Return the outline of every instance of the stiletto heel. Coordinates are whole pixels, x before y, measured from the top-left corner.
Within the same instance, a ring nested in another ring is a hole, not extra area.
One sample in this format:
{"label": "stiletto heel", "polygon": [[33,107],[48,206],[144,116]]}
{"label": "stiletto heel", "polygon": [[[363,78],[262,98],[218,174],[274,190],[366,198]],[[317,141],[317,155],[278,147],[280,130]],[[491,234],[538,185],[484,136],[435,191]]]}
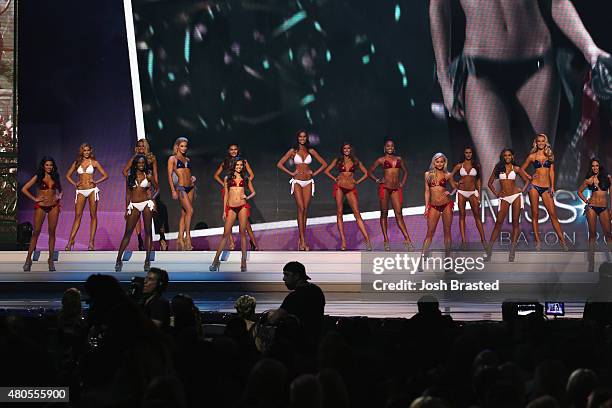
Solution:
{"label": "stiletto heel", "polygon": [[415,248],[414,247],[413,243],[409,240],[405,240],[404,242],[404,246],[407,251],[414,251]]}
{"label": "stiletto heel", "polygon": [[346,244],[342,244],[340,250],[342,251],[346,251],[347,249],[347,248]]}
{"label": "stiletto heel", "polygon": [[536,251],[540,251],[542,250],[541,243],[540,241],[536,241],[535,245],[535,249]]}
{"label": "stiletto heel", "polygon": [[70,242],[66,245],[65,250],[66,251],[71,251],[74,245],[74,242]]}
{"label": "stiletto heel", "polygon": [[143,269],[144,269],[145,272],[149,272],[150,268],[150,260],[145,260]]}
{"label": "stiletto heel", "polygon": [[89,243],[88,247],[88,251],[93,251],[94,249],[94,243],[93,241]]}
{"label": "stiletto heel", "polygon": [[247,271],[246,260],[242,260],[241,262],[240,271],[243,272]]}
{"label": "stiletto heel", "polygon": [[561,244],[560,244],[564,252],[568,252],[569,250],[569,248],[566,242],[565,241],[561,241]]}
{"label": "stiletto heel", "polygon": [[390,251],[390,245],[388,241],[384,241],[384,250],[386,251]]}
{"label": "stiletto heel", "polygon": [[26,261],[23,266],[23,270],[24,272],[28,272],[31,271],[32,261],[33,260],[26,260]]}
{"label": "stiletto heel", "polygon": [[251,240],[250,241],[250,247],[252,251],[257,251],[259,249],[255,242]]}
{"label": "stiletto heel", "polygon": [[52,260],[48,260],[48,270],[51,271],[56,271],[56,269],[54,265],[54,261]]}
{"label": "stiletto heel", "polygon": [[117,260],[115,266],[115,272],[121,272],[123,264],[122,260]]}
{"label": "stiletto heel", "polygon": [[184,249],[184,244],[182,239],[178,239],[177,237],[177,251],[183,251]]}
{"label": "stiletto heel", "polygon": [[512,246],[509,253],[509,262],[514,262],[515,260],[515,246]]}
{"label": "stiletto heel", "polygon": [[220,263],[221,262],[215,262],[217,263],[212,262],[214,263],[210,265],[209,270],[209,271],[213,272],[215,271],[219,271]]}
{"label": "stiletto heel", "polygon": [[366,241],[366,250],[368,251],[372,251],[373,247],[372,249],[372,245],[370,241]]}

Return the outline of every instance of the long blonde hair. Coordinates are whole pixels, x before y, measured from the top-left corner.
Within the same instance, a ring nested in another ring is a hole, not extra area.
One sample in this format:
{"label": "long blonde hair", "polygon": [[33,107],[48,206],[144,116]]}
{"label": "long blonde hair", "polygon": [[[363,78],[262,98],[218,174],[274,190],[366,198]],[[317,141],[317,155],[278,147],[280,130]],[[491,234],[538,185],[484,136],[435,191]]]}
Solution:
{"label": "long blonde hair", "polygon": [[155,160],[155,155],[151,152],[150,148],[150,144],[146,138],[143,138],[138,140],[134,150],[135,153],[138,154],[138,144],[142,142],[145,150],[144,155],[146,157],[147,161],[152,162]]}
{"label": "long blonde hair", "polygon": [[180,143],[184,142],[188,143],[188,139],[185,137],[180,137],[175,140],[173,148],[174,155],[176,155],[178,152],[178,147],[180,144]]}
{"label": "long blonde hair", "polygon": [[541,134],[536,135],[532,143],[532,146],[531,153],[536,153],[538,150],[537,143],[537,139],[542,136],[545,140],[546,146],[545,144],[544,153],[545,155],[550,162],[554,162],[554,154],[547,135],[543,133],[539,133]]}
{"label": "long blonde hair", "polygon": [[75,162],[76,165],[80,165],[83,159],[83,152],[86,147],[89,147],[90,151],[90,160],[95,160],[94,149],[89,143],[85,142],[79,146],[79,151],[76,159]]}
{"label": "long blonde hair", "polygon": [[429,174],[429,178],[431,179],[435,178],[435,162],[438,158],[443,157],[445,161],[443,170],[445,174],[448,172],[447,165],[448,167],[448,158],[443,153],[439,152],[432,157],[428,173]]}

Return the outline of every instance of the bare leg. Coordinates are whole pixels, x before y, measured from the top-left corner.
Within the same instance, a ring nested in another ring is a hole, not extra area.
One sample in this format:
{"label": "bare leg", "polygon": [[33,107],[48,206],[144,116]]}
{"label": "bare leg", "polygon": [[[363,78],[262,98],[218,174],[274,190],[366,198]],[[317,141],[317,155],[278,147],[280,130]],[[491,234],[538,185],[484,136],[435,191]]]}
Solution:
{"label": "bare leg", "polygon": [[478,199],[473,195],[469,199],[469,200],[472,211],[475,223],[481,239],[481,243],[482,241],[483,245],[486,241],[484,230],[480,217],[480,204]]}
{"label": "bare leg", "polygon": [[58,222],[60,213],[60,209],[59,205],[53,208],[49,213],[47,219],[48,223],[48,227],[49,243],[48,241],[49,249],[49,255],[48,262],[50,271],[56,271],[53,262],[53,257],[56,239],[56,229]]}
{"label": "bare leg", "polygon": [[356,220],[358,228],[364,237],[366,244],[366,249],[371,250],[370,238],[366,229],[358,207],[358,200],[357,195],[353,192],[351,192],[345,195],[348,203],[352,210]]}
{"label": "bare leg", "polygon": [[179,192],[179,198],[181,206],[181,213],[179,221],[178,233],[177,242],[177,250],[183,250],[185,246],[184,242],[185,222],[186,212],[183,206],[182,205],[182,200],[180,197],[182,194],[182,192]]}
{"label": "bare leg", "polygon": [[258,248],[255,236],[250,222],[247,217],[247,222],[246,226],[247,232],[248,233],[251,245],[251,247],[253,250],[257,250]]}
{"label": "bare leg", "polygon": [[346,238],[344,233],[343,222],[343,198],[344,194],[340,188],[337,188],[335,195],[336,207],[337,223],[337,227],[340,235],[341,241],[341,250],[346,250],[347,246],[346,242]]}
{"label": "bare leg", "polygon": [[[593,251],[595,246],[596,237],[597,221],[597,216],[594,210],[589,208],[586,212],[586,216],[588,225],[588,234],[589,232],[588,241],[588,247],[589,253]],[[602,221],[600,217],[600,222]],[[603,228],[603,222],[602,225]],[[608,224],[609,226],[609,221]]]}
{"label": "bare leg", "polygon": [[451,254],[452,240],[451,230],[453,213],[453,208],[447,205],[444,210],[442,214],[443,227],[444,231],[444,236],[445,256],[449,258]]}
{"label": "bare leg", "polygon": [[95,195],[91,194],[89,197],[90,222],[90,236],[88,250],[94,250],[95,236],[97,229],[97,209],[98,203],[95,199]]}
{"label": "bare leg", "polygon": [[531,188],[528,193],[530,201],[531,210],[532,226],[535,241],[536,249],[539,250],[541,249],[541,244],[539,232],[539,225],[538,227],[539,219],[539,195],[536,189]]}
{"label": "bare leg", "polygon": [[384,199],[379,199],[380,211],[380,223],[383,235],[384,244],[385,250],[389,250],[388,224],[388,208],[389,194],[387,190],[388,189],[384,189]]}
{"label": "bare leg", "polygon": [[509,262],[514,262],[515,257],[515,253],[516,247],[520,233],[520,226],[519,222],[521,209],[520,206],[520,199],[516,199],[512,204],[512,237],[511,246],[509,254]]}
{"label": "bare leg", "polygon": [[236,219],[236,214],[234,210],[229,210],[226,217],[224,227],[224,232],[217,249],[213,262],[210,269],[214,271],[213,266],[218,266],[220,262],[219,261],[220,255],[224,248],[227,240],[231,232],[232,227]]}
{"label": "bare leg", "polygon": [[[610,220],[610,213],[605,209],[599,216],[600,223],[602,227],[609,251],[612,251],[612,234]],[[594,213],[594,210],[589,211]],[[595,236],[595,234],[592,235]]]}
{"label": "bare leg", "polygon": [[238,214],[239,227],[239,231],[241,239],[241,271],[246,271],[246,265],[247,247],[246,243],[247,241],[246,232],[248,220],[248,208],[243,207]]}
{"label": "bare leg", "polygon": [[397,224],[400,230],[404,237],[404,242],[411,245],[411,240],[404,222],[402,211],[402,206],[400,200],[400,195],[399,191],[390,194],[391,203],[393,208]]}
{"label": "bare leg", "polygon": [[146,252],[145,261],[145,268],[144,266],[145,271],[148,271],[150,264],[150,254],[152,246],[152,220],[153,216],[152,212],[149,207],[145,207],[144,211],[142,213],[143,224],[145,235],[144,243],[144,247]]}
{"label": "bare leg", "polygon": [[[507,216],[509,211],[510,205],[507,201],[503,200],[501,202],[501,207],[497,215],[497,219],[489,240],[490,246],[494,245],[499,236],[503,223]],[[520,198],[516,199],[520,201]],[[519,210],[520,208],[520,202],[519,204]]]}
{"label": "bare leg", "polygon": [[295,183],[294,186],[294,198],[296,203],[297,211],[297,220],[298,224],[299,236],[298,250],[305,250],[305,243],[304,234],[305,229],[304,216],[305,210],[302,192],[302,188],[299,184]]}
{"label": "bare leg", "polygon": [[429,213],[427,217],[427,232],[423,244],[421,255],[425,257],[428,252],[430,246],[437,227],[437,225],[441,215],[441,213],[434,209],[430,207]]}
{"label": "bare leg", "polygon": [[43,209],[37,208],[34,214],[34,225],[33,232],[28,249],[26,260],[26,264],[24,267],[28,264],[32,264],[32,254],[36,248],[37,243],[46,214]]}
{"label": "bare leg", "polygon": [[464,196],[458,193],[457,194],[457,199],[459,211],[459,225],[463,248],[467,244],[466,237],[466,219],[465,221],[466,215],[466,200]]}
{"label": "bare leg", "polygon": [[71,250],[74,244],[77,233],[80,227],[81,222],[84,209],[87,198],[81,194],[77,194],[77,197],[75,205],[75,216],[73,224],[69,238],[69,241],[64,250]]}
{"label": "bare leg", "polygon": [[193,214],[193,208],[192,204],[195,191],[193,188],[188,194],[182,193],[180,196],[182,206],[185,212],[184,224],[185,236],[185,245],[187,250],[192,250],[193,248],[191,242],[190,227]]}
{"label": "bare leg", "polygon": [[304,230],[303,231],[304,237],[303,239],[304,247],[308,252],[309,248],[306,242],[305,237],[305,231],[307,223],[307,216],[308,210],[312,197],[312,190],[313,184],[308,184],[301,189],[302,196],[304,205],[303,218],[303,226]]}
{"label": "bare leg", "polygon": [[130,239],[133,232],[137,223],[139,222],[140,218],[140,212],[136,209],[132,209],[131,213],[127,216],[126,221],[126,225],[124,235],[120,244],[117,256],[117,263],[120,263],[122,259],[125,250],[129,244]]}
{"label": "bare leg", "polygon": [[549,213],[552,225],[561,243],[562,247],[566,248],[567,246],[565,240],[556,212],[554,201],[549,191],[542,194],[542,200],[546,208]]}

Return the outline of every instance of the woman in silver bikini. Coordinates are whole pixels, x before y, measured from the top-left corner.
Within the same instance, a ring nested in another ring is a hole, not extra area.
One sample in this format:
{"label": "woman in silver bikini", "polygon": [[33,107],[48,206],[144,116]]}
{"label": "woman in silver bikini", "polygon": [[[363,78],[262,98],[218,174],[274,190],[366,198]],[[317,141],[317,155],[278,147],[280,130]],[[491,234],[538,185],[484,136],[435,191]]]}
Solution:
{"label": "woman in silver bikini", "polygon": [[[277,164],[277,168],[283,171],[292,177],[290,181],[291,189],[291,193],[295,198],[297,209],[297,218],[299,233],[299,237],[298,250],[308,251],[309,249],[305,239],[305,232],[308,208],[312,197],[315,191],[314,184],[314,177],[324,170],[327,166],[326,162],[310,145],[307,132],[303,130],[299,130],[296,136],[296,144],[284,154]],[[286,168],[285,163],[292,158],[295,165],[295,171],[291,171]],[[313,162],[313,157],[319,162],[320,166],[314,173],[309,166]]]}
{"label": "woman in silver bikini", "polygon": [[510,143],[510,117],[509,102],[516,101],[529,118],[532,133],[544,133],[555,136],[557,123],[560,97],[560,84],[554,61],[554,52],[550,31],[541,11],[550,14],[550,19],[582,53],[592,67],[600,55],[609,55],[598,48],[585,28],[570,0],[553,0],[541,10],[538,1],[496,0],[459,0],[466,19],[465,40],[462,53],[451,65],[451,0],[430,0],[429,12],[431,33],[437,68],[437,74],[446,108],[457,119],[466,121],[485,174],[491,171],[494,166],[497,152]]}
{"label": "woman in silver bikini", "polygon": [[[97,207],[99,199],[99,190],[98,185],[107,179],[108,175],[100,163],[95,158],[93,148],[87,142],[80,145],[78,158],[72,163],[65,176],[68,182],[76,188],[75,205],[75,216],[68,243],[65,248],[66,252],[72,250],[80,226],[85,204],[89,201],[90,219],[90,234],[88,250],[94,250],[95,237],[97,226]],[[95,169],[99,171],[101,176],[96,182],[94,176]],[[72,176],[75,171],[78,175],[78,182],[74,182]]]}
{"label": "woman in silver bikini", "polygon": [[473,148],[469,146],[464,148],[463,160],[454,167],[451,173],[454,180],[455,174],[459,173],[460,179],[458,184],[457,197],[459,212],[459,224],[462,241],[462,248],[465,249],[467,245],[466,238],[466,203],[470,203],[475,223],[483,245],[486,250],[486,241],[483,226],[480,217],[480,202],[481,180],[481,169],[480,164],[475,160]]}
{"label": "woman in silver bikini", "polygon": [[554,155],[550,144],[548,138],[545,134],[539,134],[533,141],[531,152],[521,167],[524,172],[530,164],[533,164],[535,172],[531,178],[531,182],[528,194],[531,208],[531,221],[534,234],[535,244],[536,250],[541,250],[541,243],[538,226],[539,222],[539,198],[541,198],[550,218],[553,228],[559,239],[560,244],[566,252],[568,249],[556,212],[554,200],[555,188],[555,176]]}
{"label": "woman in silver bikini", "polygon": [[[492,251],[492,247],[499,235],[503,224],[508,215],[511,206],[512,210],[512,231],[511,246],[509,254],[509,262],[514,262],[516,246],[520,232],[519,220],[521,211],[524,207],[523,198],[522,194],[530,178],[522,169],[515,164],[514,153],[512,149],[506,148],[501,151],[498,163],[491,174],[488,182],[488,186],[491,191],[499,200],[499,205],[497,217],[487,248],[487,258],[490,258]],[[517,174],[523,179],[525,186],[522,191],[516,184],[516,180]],[[497,178],[499,180],[500,190],[496,191],[494,183]]]}
{"label": "woman in silver bikini", "polygon": [[[192,176],[191,169],[191,161],[186,155],[188,148],[188,139],[184,137],[180,137],[175,140],[173,150],[174,154],[168,159],[167,170],[169,183],[171,190],[172,198],[179,201],[181,205],[181,214],[179,222],[177,245],[177,250],[193,250],[190,232],[190,226],[193,213],[193,202],[195,190],[195,177]],[[172,177],[175,173],[178,180],[176,186]]]}

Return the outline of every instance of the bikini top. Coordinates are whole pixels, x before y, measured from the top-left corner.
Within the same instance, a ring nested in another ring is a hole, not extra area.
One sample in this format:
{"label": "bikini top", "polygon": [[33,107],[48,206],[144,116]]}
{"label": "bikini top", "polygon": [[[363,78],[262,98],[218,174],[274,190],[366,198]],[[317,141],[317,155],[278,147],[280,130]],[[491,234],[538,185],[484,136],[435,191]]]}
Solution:
{"label": "bikini top", "polygon": [[190,160],[186,160],[186,163],[185,163],[177,157],[176,159],[177,161],[177,169],[182,168],[184,168],[191,169],[191,165]]}
{"label": "bikini top", "polygon": [[608,191],[609,189],[609,185],[604,186],[600,187],[598,184],[592,183],[588,185],[588,189],[591,191]]}
{"label": "bikini top", "polygon": [[441,187],[446,187],[447,178],[439,179],[433,178],[429,180],[429,186],[432,187],[440,186]]}
{"label": "bikini top", "polygon": [[478,175],[476,168],[472,167],[468,173],[463,166],[462,164],[460,171],[459,172],[460,176],[464,177],[465,176],[474,176],[474,177]]}
{"label": "bikini top", "polygon": [[302,159],[302,157],[296,152],[293,159],[295,164],[309,164],[312,162],[312,158],[310,154],[307,155],[306,159]]}
{"label": "bikini top", "polygon": [[145,188],[149,187],[150,184],[147,178],[145,178],[139,183],[135,180],[136,185],[135,183],[134,187],[138,187]]}
{"label": "bikini top", "polygon": [[341,172],[347,172],[354,173],[356,168],[355,164],[353,163],[351,167],[347,169],[345,166],[344,162],[338,164],[338,171]]}
{"label": "bikini top", "polygon": [[533,163],[534,168],[542,168],[542,167],[546,168],[550,168],[552,164],[552,162],[547,159],[544,163],[542,163],[538,160],[534,160]]}
{"label": "bikini top", "polygon": [[509,174],[506,174],[505,171],[499,173],[499,179],[502,180],[515,180],[516,178],[516,173],[513,169]]}
{"label": "bikini top", "polygon": [[231,179],[229,179],[227,183],[228,187],[244,187],[244,179],[242,179],[237,183],[235,179],[233,178]]}
{"label": "bikini top", "polygon": [[39,185],[39,190],[46,190],[53,189],[56,187],[50,187],[45,181],[41,181]]}
{"label": "bikini top", "polygon": [[401,168],[401,159],[397,159],[394,164],[393,164],[385,159],[383,163],[383,167],[384,169],[395,168]]}
{"label": "bikini top", "polygon": [[77,172],[79,175],[85,173],[90,175],[94,173],[94,168],[92,164],[90,163],[85,170],[83,169],[82,165],[79,165],[78,169],[77,167]]}

